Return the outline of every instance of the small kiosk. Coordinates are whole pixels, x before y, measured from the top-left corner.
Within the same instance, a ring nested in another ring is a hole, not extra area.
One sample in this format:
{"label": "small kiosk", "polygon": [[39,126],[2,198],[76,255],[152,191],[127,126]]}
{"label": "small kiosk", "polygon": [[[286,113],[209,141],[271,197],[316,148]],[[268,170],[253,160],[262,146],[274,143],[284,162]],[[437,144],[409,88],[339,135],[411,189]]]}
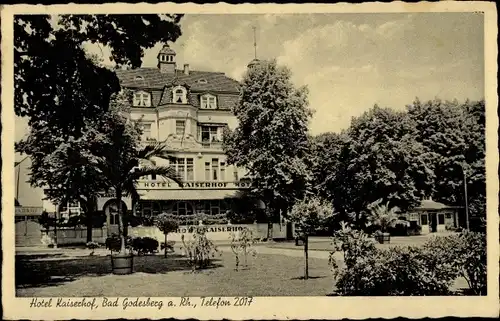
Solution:
{"label": "small kiosk", "polygon": [[418,224],[422,227],[422,234],[440,232],[459,227],[458,220],[458,214],[457,209],[460,207],[448,206],[439,202],[434,201],[431,199],[422,200],[419,206],[413,209],[410,214],[410,219],[418,220]]}

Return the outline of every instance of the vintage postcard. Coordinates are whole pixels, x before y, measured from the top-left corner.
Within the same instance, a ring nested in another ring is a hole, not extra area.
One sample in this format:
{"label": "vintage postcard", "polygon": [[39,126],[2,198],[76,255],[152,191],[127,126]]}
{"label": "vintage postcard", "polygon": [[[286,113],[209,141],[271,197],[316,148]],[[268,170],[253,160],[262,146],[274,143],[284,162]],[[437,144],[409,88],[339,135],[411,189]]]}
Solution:
{"label": "vintage postcard", "polygon": [[2,250],[2,302],[5,319],[105,319],[109,318],[280,319],[339,319],[499,316],[498,118],[497,75],[497,13],[495,3],[477,2],[395,3],[276,5],[180,4],[24,5],[2,6]]}

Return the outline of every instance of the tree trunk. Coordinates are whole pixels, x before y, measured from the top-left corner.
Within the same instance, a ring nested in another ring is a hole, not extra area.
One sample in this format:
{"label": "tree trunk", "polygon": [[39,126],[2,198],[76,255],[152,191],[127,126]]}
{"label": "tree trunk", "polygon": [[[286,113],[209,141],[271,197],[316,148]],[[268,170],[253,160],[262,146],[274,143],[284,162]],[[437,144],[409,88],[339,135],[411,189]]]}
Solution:
{"label": "tree trunk", "polygon": [[270,203],[265,203],[265,205],[266,215],[268,219],[268,223],[267,240],[269,242],[273,240],[273,223],[274,213],[272,209],[269,204]]}
{"label": "tree trunk", "polygon": [[90,197],[87,199],[85,211],[86,220],[87,234],[86,236],[87,242],[92,242],[92,240],[93,218],[96,211],[96,200],[94,197]]}
{"label": "tree trunk", "polygon": [[57,241],[58,243],[57,236],[57,228],[59,213],[59,206],[58,204],[57,209],[55,214],[54,229],[54,248],[57,248]]}
{"label": "tree trunk", "polygon": [[305,260],[304,264],[304,279],[308,280],[308,236],[304,236],[304,256]]}
{"label": "tree trunk", "polygon": [[116,190],[116,197],[118,213],[119,221],[118,228],[119,234],[121,241],[120,254],[125,255],[126,253],[126,245],[124,233],[124,216],[122,212],[121,195],[121,190]]}
{"label": "tree trunk", "polygon": [[164,234],[165,240],[164,253],[164,257],[167,258],[167,233]]}

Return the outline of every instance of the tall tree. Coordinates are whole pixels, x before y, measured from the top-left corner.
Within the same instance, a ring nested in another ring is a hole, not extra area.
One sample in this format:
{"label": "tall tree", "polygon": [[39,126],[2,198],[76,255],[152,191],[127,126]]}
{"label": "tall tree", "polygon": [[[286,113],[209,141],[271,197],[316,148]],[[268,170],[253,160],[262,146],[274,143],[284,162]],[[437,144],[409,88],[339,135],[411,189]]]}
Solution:
{"label": "tall tree", "polygon": [[269,220],[268,239],[272,239],[272,222],[280,210],[285,209],[304,194],[310,176],[304,160],[308,153],[308,121],[312,114],[308,107],[307,94],[306,88],[296,89],[291,81],[291,73],[288,68],[279,66],[274,61],[263,61],[259,64],[250,68],[244,76],[240,96],[239,104],[235,107],[234,112],[239,122],[238,126],[234,131],[226,133],[224,140],[224,148],[228,156],[228,163],[243,167],[249,171],[249,175],[253,180],[253,192],[263,200]]}
{"label": "tall tree", "polygon": [[415,140],[422,144],[426,153],[431,156],[428,161],[432,167],[435,174],[432,194],[434,198],[450,205],[465,206],[464,178],[467,184],[469,209],[472,216],[485,218],[486,183],[485,168],[485,101],[459,103],[458,101],[442,101],[437,99],[423,103],[417,99],[412,105],[408,106],[408,115],[416,125],[416,130]]}
{"label": "tall tree", "polygon": [[[70,197],[85,195],[84,199],[88,200],[85,207],[88,215],[95,209],[95,194],[100,187],[99,180],[92,171],[78,163],[81,159],[77,152],[91,139],[86,132],[93,123],[101,118],[107,111],[111,97],[120,90],[118,79],[112,70],[101,65],[93,58],[86,54],[83,46],[84,42],[90,42],[109,47],[112,54],[111,58],[117,65],[140,66],[145,49],[153,47],[157,42],[175,41],[181,35],[179,24],[182,15],[152,15],[64,15],[53,17],[46,15],[16,15],[14,19],[14,39],[15,109],[16,115],[27,118],[30,129],[28,137],[17,144],[16,150],[27,155],[32,159],[30,183],[34,186],[50,187],[49,198],[57,202]],[[50,175],[54,172],[61,174],[60,179],[55,179]],[[87,239],[90,240],[92,230],[88,229]]]}
{"label": "tall tree", "polygon": [[[330,135],[317,139],[315,153],[317,158],[323,157],[329,160],[320,162],[315,168],[316,185],[321,189],[320,194],[326,195],[333,203],[341,217],[352,216],[362,227],[368,213],[366,209],[369,204],[379,199],[390,202],[402,209],[406,209],[417,204],[424,194],[430,190],[433,176],[432,170],[426,162],[428,156],[424,152],[422,145],[414,140],[415,125],[407,118],[405,113],[376,106],[359,117],[353,118],[350,128],[340,135]],[[332,166],[325,169],[326,164]]]}

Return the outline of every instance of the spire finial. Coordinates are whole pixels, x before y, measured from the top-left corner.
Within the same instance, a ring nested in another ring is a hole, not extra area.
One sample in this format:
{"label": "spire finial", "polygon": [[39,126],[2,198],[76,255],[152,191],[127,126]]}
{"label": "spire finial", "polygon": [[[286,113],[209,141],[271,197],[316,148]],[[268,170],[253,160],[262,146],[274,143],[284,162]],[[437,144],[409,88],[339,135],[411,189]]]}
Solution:
{"label": "spire finial", "polygon": [[257,50],[256,35],[256,27],[254,26],[251,28],[253,29],[254,39],[254,58],[257,59]]}

